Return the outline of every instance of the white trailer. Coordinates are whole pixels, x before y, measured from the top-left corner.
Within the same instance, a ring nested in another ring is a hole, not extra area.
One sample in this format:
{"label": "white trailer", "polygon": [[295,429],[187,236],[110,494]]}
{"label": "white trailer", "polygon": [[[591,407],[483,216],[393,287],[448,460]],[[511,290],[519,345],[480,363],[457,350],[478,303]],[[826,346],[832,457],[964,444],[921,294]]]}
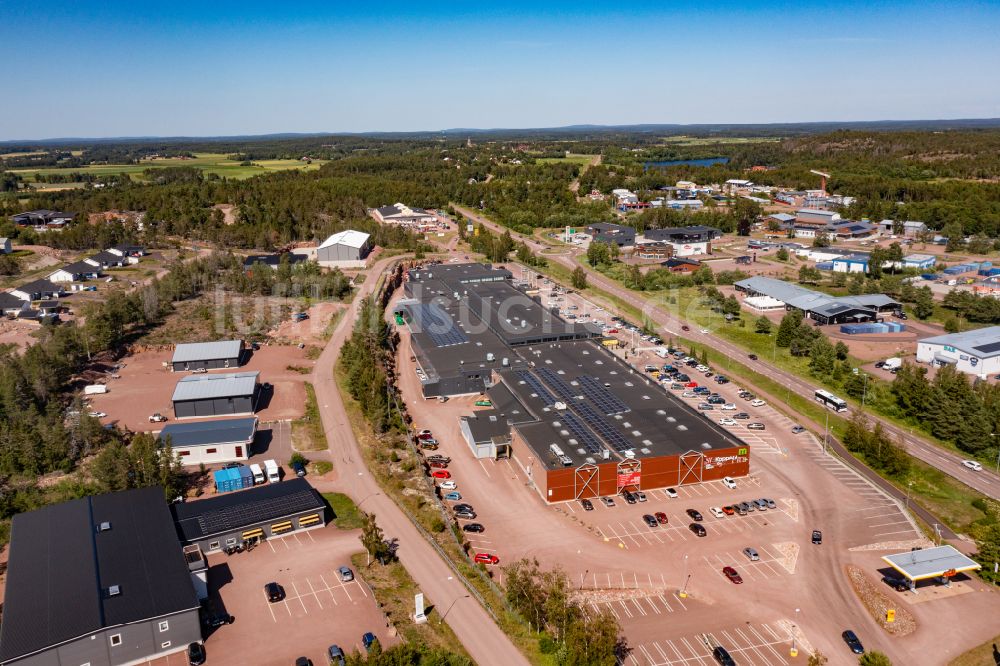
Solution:
{"label": "white trailer", "polygon": [[92,385],[88,385],[84,387],[84,394],[88,395],[97,394],[103,394],[108,392],[107,386],[102,384],[96,384]]}

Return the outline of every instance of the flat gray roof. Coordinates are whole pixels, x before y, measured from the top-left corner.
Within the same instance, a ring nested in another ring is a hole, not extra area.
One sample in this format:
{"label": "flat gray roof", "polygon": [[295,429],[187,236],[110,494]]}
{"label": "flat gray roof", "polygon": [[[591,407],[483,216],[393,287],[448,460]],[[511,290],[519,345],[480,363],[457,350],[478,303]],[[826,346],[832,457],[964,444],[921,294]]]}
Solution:
{"label": "flat gray roof", "polygon": [[244,396],[251,395],[255,392],[259,371],[219,374],[191,375],[178,380],[172,399],[174,402],[183,401]]}
{"label": "flat gray roof", "polygon": [[228,340],[226,341],[191,343],[184,343],[176,345],[172,359],[172,363],[239,358],[243,345],[242,340]]}
{"label": "flat gray roof", "polygon": [[974,356],[981,358],[988,358],[1000,355],[1000,326],[993,326],[959,333],[936,336],[919,340],[922,343],[950,346]]}
{"label": "flat gray roof", "polygon": [[158,440],[161,444],[169,437],[173,448],[180,447],[205,446],[232,443],[249,443],[253,439],[258,420],[254,417],[241,418],[217,420],[205,422],[185,423],[176,423],[165,426],[158,436]]}
{"label": "flat gray roof", "polygon": [[936,577],[952,570],[959,572],[976,570],[980,569],[981,565],[963,554],[952,546],[947,545],[925,549],[910,551],[893,555],[885,556],[882,559],[895,569],[911,580],[918,580]]}

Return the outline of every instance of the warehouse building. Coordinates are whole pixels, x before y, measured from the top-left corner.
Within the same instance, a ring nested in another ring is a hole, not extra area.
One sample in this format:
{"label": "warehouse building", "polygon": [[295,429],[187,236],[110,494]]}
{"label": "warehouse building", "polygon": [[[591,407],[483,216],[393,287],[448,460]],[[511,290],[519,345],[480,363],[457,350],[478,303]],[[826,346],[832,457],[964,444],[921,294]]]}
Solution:
{"label": "warehouse building", "polygon": [[635,244],[636,236],[636,231],[634,227],[610,223],[596,223],[586,226],[587,233],[591,235],[593,242],[598,242],[608,244],[613,244],[619,247],[630,247]]}
{"label": "warehouse building", "polygon": [[316,248],[316,258],[320,265],[325,266],[351,267],[364,265],[364,261],[372,249],[371,238],[369,234],[352,230],[345,230],[332,235]]}
{"label": "warehouse building", "polygon": [[20,514],[13,517],[0,638],[0,664],[21,666],[80,665],[106,666],[135,664],[185,650],[190,643],[201,641],[198,595],[161,487],[150,487],[78,499]]}
{"label": "warehouse building", "polygon": [[246,542],[255,542],[281,537],[301,531],[325,526],[327,520],[325,500],[304,479],[296,478],[285,481],[259,486],[242,491],[228,493],[202,500],[171,504],[178,536],[185,545],[196,545],[208,553]]}
{"label": "warehouse building", "polygon": [[671,255],[680,257],[712,253],[711,241],[722,236],[721,230],[703,225],[692,225],[687,227],[673,228],[647,229],[642,236],[643,242],[655,242],[668,244],[672,250]]}
{"label": "warehouse building", "polygon": [[985,379],[989,376],[1000,373],[1000,325],[958,333],[942,335],[928,338],[918,341],[916,357],[918,361],[940,366],[953,364],[957,370]]}
{"label": "warehouse building", "polygon": [[[436,396],[479,390],[489,396],[491,407],[460,419],[460,429],[472,453],[479,458],[510,458],[523,469],[542,498],[550,502],[613,495],[627,489],[651,489],[747,475],[750,447],[647,377],[636,371],[599,344],[600,333],[590,326],[567,323],[503,280],[457,284],[446,278],[420,279],[420,291],[410,285],[407,294],[421,293],[426,299],[401,303],[411,331],[410,342],[426,397],[431,386]],[[452,379],[461,372],[476,372],[478,381],[463,384]],[[416,326],[412,322],[429,310],[430,326]]]}
{"label": "warehouse building", "polygon": [[203,422],[169,424],[160,431],[157,440],[158,446],[163,447],[168,440],[174,453],[184,465],[207,465],[231,462],[247,461],[250,455],[258,424],[256,416],[246,418],[226,419]]}
{"label": "warehouse building", "polygon": [[753,310],[762,311],[784,308],[790,310],[801,310],[806,317],[823,325],[877,321],[882,314],[901,310],[902,304],[883,294],[867,294],[855,296],[834,297],[777,279],[761,276],[754,276],[734,283],[736,290],[745,295],[744,303]]}
{"label": "warehouse building", "polygon": [[245,414],[252,414],[255,410],[256,402],[259,392],[259,371],[237,373],[192,375],[178,380],[172,399],[176,418],[204,417]]}
{"label": "warehouse building", "polygon": [[176,344],[171,362],[172,371],[186,371],[206,369],[237,368],[241,364],[243,353],[243,340],[230,340],[226,341]]}

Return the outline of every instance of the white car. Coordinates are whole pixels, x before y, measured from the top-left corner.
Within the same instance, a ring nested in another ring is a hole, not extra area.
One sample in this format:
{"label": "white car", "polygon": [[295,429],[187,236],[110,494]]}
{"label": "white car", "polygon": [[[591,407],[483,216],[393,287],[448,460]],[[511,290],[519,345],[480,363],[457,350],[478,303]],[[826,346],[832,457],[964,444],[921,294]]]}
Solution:
{"label": "white car", "polygon": [[725,518],[725,513],[718,507],[711,507],[710,512],[714,517],[719,518]]}
{"label": "white car", "polygon": [[761,407],[767,405],[766,401],[760,399],[756,399],[750,402],[752,407]]}
{"label": "white car", "polygon": [[979,462],[972,460],[963,460],[962,465],[974,471],[982,471],[982,466]]}
{"label": "white car", "polygon": [[737,486],[736,481],[732,478],[727,476],[722,479],[722,483],[729,489],[735,489]]}
{"label": "white car", "polygon": [[719,425],[726,426],[737,426],[738,424],[736,421],[730,418],[723,418],[718,421]]}
{"label": "white car", "polygon": [[87,413],[90,417],[99,418],[103,418],[107,416],[107,414],[101,411],[92,411]]}
{"label": "white car", "polygon": [[665,491],[666,495],[670,498],[677,498],[678,494],[675,489],[671,488],[666,488]]}
{"label": "white car", "polygon": [[734,403],[727,403],[720,408],[724,411],[734,411],[738,408],[737,407]]}
{"label": "white car", "polygon": [[691,391],[685,391],[681,394],[683,398],[693,398],[697,396],[695,395],[698,395]]}
{"label": "white car", "polygon": [[700,333],[703,334],[708,334],[710,330],[702,328],[704,329],[700,329]]}
{"label": "white car", "polygon": [[438,487],[443,490],[457,490],[457,483],[452,480],[447,480],[440,483]]}
{"label": "white car", "polygon": [[708,366],[702,365],[704,364],[698,364],[700,365],[696,366],[696,370],[703,373],[708,371],[709,370]]}

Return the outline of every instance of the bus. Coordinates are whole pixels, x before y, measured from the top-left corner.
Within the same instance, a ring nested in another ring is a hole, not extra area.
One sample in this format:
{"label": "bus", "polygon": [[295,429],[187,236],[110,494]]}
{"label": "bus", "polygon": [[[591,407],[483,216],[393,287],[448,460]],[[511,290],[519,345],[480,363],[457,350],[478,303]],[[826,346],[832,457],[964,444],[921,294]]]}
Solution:
{"label": "bus", "polygon": [[832,409],[837,412],[842,412],[847,411],[848,405],[845,401],[841,399],[829,392],[818,388],[815,392],[815,400],[828,408]]}

